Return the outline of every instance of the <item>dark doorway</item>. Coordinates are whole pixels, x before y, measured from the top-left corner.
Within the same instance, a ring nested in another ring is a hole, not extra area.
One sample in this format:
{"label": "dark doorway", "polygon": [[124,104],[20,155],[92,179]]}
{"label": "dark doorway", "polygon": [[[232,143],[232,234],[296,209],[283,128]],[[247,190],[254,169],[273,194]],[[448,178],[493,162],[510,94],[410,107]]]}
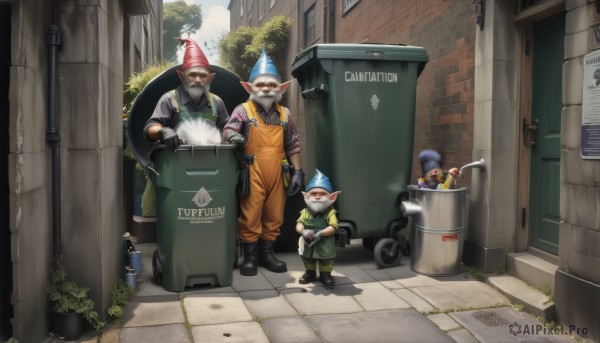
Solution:
{"label": "dark doorway", "polygon": [[[0,196],[4,198],[3,203],[9,204],[8,174],[9,134],[9,97],[11,42],[11,18],[12,6],[9,4],[0,4],[0,112],[3,121],[0,125],[0,148],[4,156],[0,160]],[[0,226],[0,341],[5,341],[12,336],[11,318],[13,317],[13,308],[10,300],[12,289],[11,240],[9,217],[10,210],[9,205],[0,207],[0,216],[2,223]]]}

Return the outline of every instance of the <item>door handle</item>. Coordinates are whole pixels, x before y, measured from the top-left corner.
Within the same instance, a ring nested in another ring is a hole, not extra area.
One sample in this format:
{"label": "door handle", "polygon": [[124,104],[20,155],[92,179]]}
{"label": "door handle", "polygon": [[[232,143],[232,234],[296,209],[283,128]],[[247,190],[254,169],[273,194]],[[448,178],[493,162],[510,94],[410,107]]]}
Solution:
{"label": "door handle", "polygon": [[530,144],[532,148],[536,146],[536,139],[539,126],[539,119],[535,118],[536,119],[533,119],[531,123],[527,123],[527,119],[523,119],[522,124],[522,129],[524,137],[524,144]]}

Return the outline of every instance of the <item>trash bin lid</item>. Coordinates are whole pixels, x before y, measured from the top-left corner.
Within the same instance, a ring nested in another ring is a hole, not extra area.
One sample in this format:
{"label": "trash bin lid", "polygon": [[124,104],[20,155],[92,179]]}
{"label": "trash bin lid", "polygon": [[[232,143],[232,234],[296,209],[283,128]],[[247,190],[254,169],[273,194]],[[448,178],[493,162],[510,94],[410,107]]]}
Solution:
{"label": "trash bin lid", "polygon": [[[136,98],[133,104],[127,120],[127,137],[128,143],[135,157],[141,165],[145,168],[152,165],[149,155],[154,143],[147,140],[142,132],[146,122],[152,114],[158,101],[163,94],[178,87],[181,83],[175,70],[181,70],[181,65],[176,65],[158,75],[147,84]],[[216,74],[210,86],[210,92],[219,96],[224,102],[228,113],[231,113],[236,106],[246,101],[248,97],[248,93],[240,84],[241,79],[235,73],[218,66],[210,65],[211,72]]]}
{"label": "trash bin lid", "polygon": [[300,68],[304,65],[314,60],[336,59],[351,60],[374,60],[397,61],[420,62],[423,66],[429,60],[426,51],[423,47],[403,45],[381,44],[316,44],[302,51],[296,56],[292,66],[292,75],[295,75],[296,70]]}

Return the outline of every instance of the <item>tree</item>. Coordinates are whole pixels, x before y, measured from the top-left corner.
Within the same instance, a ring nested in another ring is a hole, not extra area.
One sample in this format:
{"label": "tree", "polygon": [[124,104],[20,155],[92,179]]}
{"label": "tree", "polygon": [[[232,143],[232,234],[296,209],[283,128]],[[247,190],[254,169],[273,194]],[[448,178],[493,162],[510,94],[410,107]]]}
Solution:
{"label": "tree", "polygon": [[262,47],[275,61],[284,49],[288,39],[291,23],[290,19],[284,16],[276,16],[272,18],[261,27],[256,27],[242,26],[236,31],[225,34],[219,41],[219,46],[221,58],[221,62],[225,68],[229,69],[235,73],[243,79],[247,79],[254,65],[260,56]]}
{"label": "tree", "polygon": [[202,25],[202,14],[200,5],[193,4],[188,6],[184,0],[177,0],[179,1],[164,3],[163,8],[163,55],[166,60],[176,62],[178,42],[176,39],[185,34],[189,35],[197,31]]}

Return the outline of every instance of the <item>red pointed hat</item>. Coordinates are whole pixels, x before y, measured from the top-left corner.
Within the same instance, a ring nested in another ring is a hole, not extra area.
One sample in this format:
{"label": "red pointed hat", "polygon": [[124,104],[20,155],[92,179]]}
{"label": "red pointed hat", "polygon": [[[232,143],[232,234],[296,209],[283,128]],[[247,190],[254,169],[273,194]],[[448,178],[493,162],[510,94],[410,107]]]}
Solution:
{"label": "red pointed hat", "polygon": [[183,59],[182,72],[191,67],[202,67],[206,68],[210,70],[209,62],[200,47],[192,40],[188,38],[178,38],[179,41],[183,41],[186,44],[184,57]]}

